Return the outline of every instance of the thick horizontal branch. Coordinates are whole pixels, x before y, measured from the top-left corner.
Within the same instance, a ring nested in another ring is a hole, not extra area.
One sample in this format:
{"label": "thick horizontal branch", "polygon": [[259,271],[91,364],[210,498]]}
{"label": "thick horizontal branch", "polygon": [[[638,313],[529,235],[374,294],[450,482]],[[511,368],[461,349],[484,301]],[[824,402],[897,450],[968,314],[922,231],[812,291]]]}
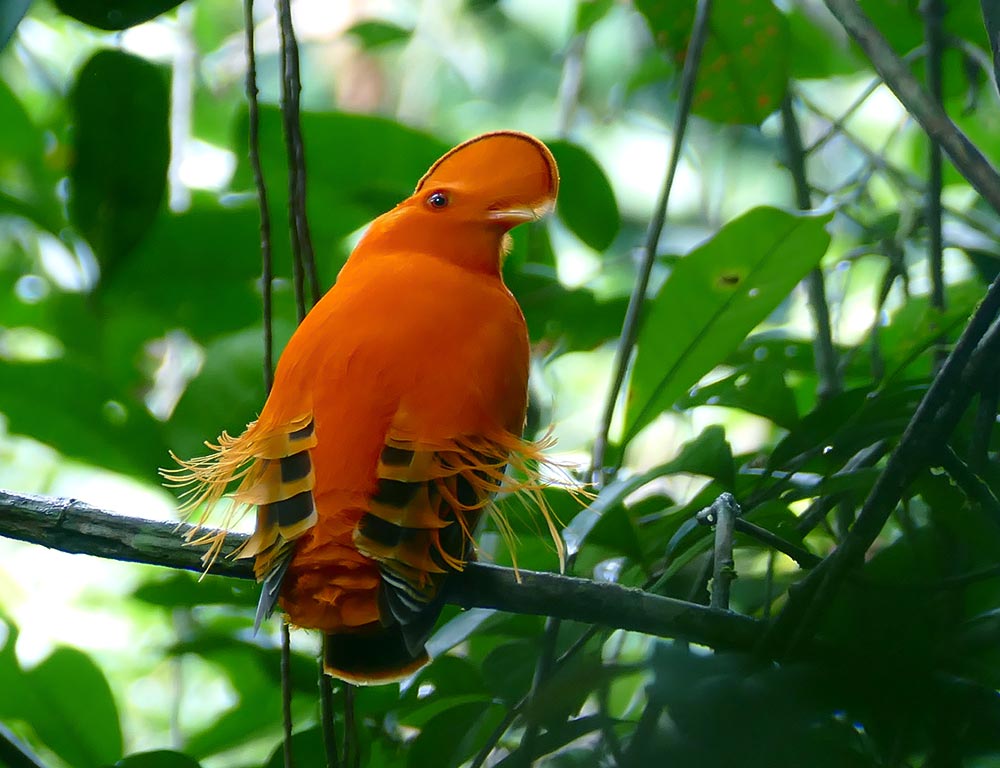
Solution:
{"label": "thick horizontal branch", "polygon": [[[679,638],[720,649],[751,651],[763,634],[763,625],[754,619],[617,585],[558,575],[520,570],[519,577],[512,569],[470,563],[464,572],[451,577],[447,601],[467,608],[482,607],[517,613],[541,615],[672,638]],[[183,538],[190,525],[154,521],[117,515],[71,499],[15,494],[0,490],[0,535],[66,552],[201,572],[203,548],[187,545]],[[208,573],[239,578],[253,578],[250,560],[236,560],[222,556],[213,564]],[[222,554],[230,554],[246,540],[246,535],[234,533],[227,535]]]}

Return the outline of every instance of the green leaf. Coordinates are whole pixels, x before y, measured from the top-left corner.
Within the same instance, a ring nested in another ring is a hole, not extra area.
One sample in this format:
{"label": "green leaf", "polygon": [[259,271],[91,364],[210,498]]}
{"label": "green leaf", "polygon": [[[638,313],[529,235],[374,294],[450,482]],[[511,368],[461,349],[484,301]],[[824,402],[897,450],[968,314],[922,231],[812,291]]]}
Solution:
{"label": "green leaf", "polygon": [[[322,732],[318,726],[292,734],[291,742],[295,765],[304,766],[328,766]],[[284,745],[280,742],[272,752],[263,768],[285,768],[284,753]]]}
{"label": "green leaf", "polygon": [[349,28],[345,34],[357,37],[361,42],[363,47],[369,50],[408,40],[413,31],[385,21],[362,21]]}
{"label": "green leaf", "polygon": [[[16,645],[19,632],[13,622],[0,611],[0,690],[11,692],[24,690],[23,674],[16,654]],[[0,696],[0,720],[12,720],[19,718],[20,705],[24,702],[15,695]]]}
{"label": "green leaf", "polygon": [[824,227],[833,214],[795,215],[773,208],[756,208],[726,225],[714,237],[679,261],[658,293],[640,330],[628,397],[624,443],[627,442],[660,411],[673,405],[679,397],[738,347],[741,341],[785,299],[798,282],[820,261],[830,241]]}
{"label": "green leaf", "polygon": [[491,620],[497,613],[494,609],[474,608],[462,612],[449,621],[441,625],[428,640],[426,645],[428,653],[436,660],[434,665],[428,668],[437,668],[441,662],[451,657],[442,656],[453,648],[466,640],[486,622]]}
{"label": "green leaf", "polygon": [[86,24],[105,30],[122,30],[150,20],[179,5],[184,0],[55,0],[56,7],[62,12]]}
{"label": "green leaf", "polygon": [[168,126],[169,114],[169,95],[163,71],[144,59],[116,50],[104,50],[96,53],[80,70],[70,97],[74,129],[73,138],[74,161],[71,171],[70,219],[91,244],[106,274],[112,271],[143,238],[155,219],[164,194],[170,151]]}
{"label": "green leaf", "polygon": [[461,765],[472,755],[485,737],[503,717],[504,711],[502,707],[482,701],[460,703],[438,714],[427,722],[411,744],[406,764],[408,768],[438,768]]}
{"label": "green leaf", "polygon": [[567,288],[559,280],[554,272],[531,265],[522,270],[505,274],[505,282],[516,297],[524,314],[533,343],[545,339],[556,342],[560,351],[590,350],[619,334],[627,305],[626,297],[602,299],[586,287]]}
{"label": "green leaf", "polygon": [[866,59],[857,54],[839,38],[831,33],[835,21],[828,17],[820,17],[827,23],[821,23],[814,13],[805,11],[800,5],[794,5],[786,16],[789,26],[790,58],[790,75],[796,79],[818,79],[827,78],[837,75],[851,75],[866,67]]}
{"label": "green leaf", "polygon": [[[692,102],[692,112],[705,118],[729,124],[758,124],[776,109],[784,97],[787,87],[790,45],[787,20],[771,0],[730,0],[713,6]],[[647,19],[657,45],[665,51],[674,64],[678,73],[682,70],[694,23],[696,0],[636,0],[636,7]]]}
{"label": "green leaf", "polygon": [[36,667],[24,674],[27,719],[46,746],[75,768],[100,768],[118,760],[122,754],[122,737],[117,708],[109,686],[102,672],[87,655],[78,650],[64,647],[57,649]]}
{"label": "green leaf", "polygon": [[606,16],[607,14],[614,5],[614,0],[579,0],[576,7],[575,32],[578,34],[588,31],[592,26]]}
{"label": "green leaf", "polygon": [[738,368],[730,375],[718,381],[694,389],[678,401],[677,406],[683,410],[700,405],[708,405],[737,408],[769,419],[779,426],[790,428],[798,422],[798,414],[794,395],[786,382],[781,367],[774,362],[756,362]]}
{"label": "green leaf", "polygon": [[570,554],[575,553],[605,516],[625,514],[624,501],[630,495],[657,478],[678,473],[700,474],[718,480],[725,490],[734,490],[736,475],[732,451],[721,426],[712,425],[694,439],[684,444],[675,458],[638,475],[626,478],[618,478],[604,487],[591,504],[576,515],[563,531],[563,536]]}
{"label": "green leaf", "polygon": [[823,401],[780,441],[769,457],[768,466],[773,469],[784,467],[794,460],[812,453],[816,457],[810,465],[828,471],[838,468],[857,451],[882,439],[898,439],[925,391],[926,384],[901,381],[876,391],[871,385],[848,390]]}
{"label": "green leaf", "polygon": [[562,140],[552,140],[546,142],[559,166],[560,180],[557,208],[557,213],[569,229],[587,245],[597,251],[604,251],[612,243],[620,228],[620,216],[612,188],[602,169],[590,154],[578,145]]}
{"label": "green leaf", "polygon": [[200,768],[200,763],[186,755],[178,752],[167,750],[152,751],[132,754],[114,764],[114,768]]}

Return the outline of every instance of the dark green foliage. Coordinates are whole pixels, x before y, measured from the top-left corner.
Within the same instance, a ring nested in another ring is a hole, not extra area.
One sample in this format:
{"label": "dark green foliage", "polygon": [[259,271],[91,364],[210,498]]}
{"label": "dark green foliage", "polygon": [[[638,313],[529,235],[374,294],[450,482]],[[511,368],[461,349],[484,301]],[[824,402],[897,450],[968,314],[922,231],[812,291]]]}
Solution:
{"label": "dark green foliage", "polygon": [[[715,0],[665,230],[660,237],[607,453],[608,475],[585,508],[563,488],[547,488],[544,497],[564,527],[571,573],[705,604],[712,593],[713,530],[695,519],[722,491],[734,494],[748,524],[736,529],[730,608],[770,627],[815,571],[829,568],[934,377],[1000,269],[999,218],[948,162],[945,173],[945,306],[934,306],[927,287],[926,135],[879,90],[856,111],[850,104],[874,75],[867,59],[813,3]],[[178,14],[175,1],[56,0],[55,5],[0,0],[0,463],[7,461],[6,433],[34,438],[71,460],[152,484],[170,456],[205,454],[204,441],[254,420],[265,398],[258,221],[241,76],[240,4],[195,0]],[[815,627],[789,654],[755,646],[732,652],[565,622],[553,638],[543,617],[446,606],[428,646],[436,660],[404,684],[355,691],[359,764],[388,768],[446,768],[471,765],[570,767],[902,768],[1000,765],[1000,446],[995,363],[947,425],[948,440],[913,452],[881,534],[816,606]],[[433,159],[477,130],[524,126],[545,137],[561,168],[561,192],[553,217],[516,229],[503,277],[523,308],[536,354],[528,434],[540,437],[556,413],[586,435],[568,449],[589,452],[668,148],[696,0],[584,0],[568,5],[468,1],[446,22],[431,16],[352,17],[340,31],[300,29],[309,220],[323,289],[333,283],[361,227],[408,196]],[[254,584],[161,570],[141,572],[124,591],[83,598],[146,628],[147,670],[119,669],[105,656],[59,645],[28,664],[13,621],[0,621],[0,721],[55,768],[282,767],[279,656],[273,625],[253,636]],[[99,35],[65,16],[101,29],[125,29],[151,19],[189,35],[198,56],[191,83],[193,137],[235,157],[234,175],[168,211],[169,67],[134,54],[134,38]],[[996,162],[998,107],[982,51],[1000,48],[994,3],[945,2],[944,101],[950,117]],[[287,160],[276,88],[278,56],[263,39],[258,17],[261,157],[273,228],[275,350],[294,332]],[[313,648],[299,636],[290,666],[296,766],[325,765]],[[922,79],[926,2],[862,0],[874,24]],[[807,181],[819,211],[796,212],[777,108],[788,94],[802,123]],[[557,560],[546,530],[518,499],[503,498],[523,569],[554,570]],[[819,371],[814,318],[800,283],[819,267],[830,307],[836,381]],[[30,24],[49,25],[83,44],[71,63],[23,33]],[[168,742],[166,723],[174,695],[198,713],[214,695],[211,715],[172,723],[182,739]],[[164,706],[155,732],[132,707],[135,691],[156,691]],[[482,536],[481,561],[513,565],[494,527]],[[343,744],[346,691],[335,683],[333,730]],[[186,678],[182,694],[164,683],[166,667]],[[540,657],[552,665],[536,684]]]}
{"label": "dark green foliage", "polygon": [[72,189],[69,208],[70,220],[89,241],[100,261],[105,274],[110,277],[145,235],[159,210],[166,186],[166,172],[170,153],[168,127],[168,87],[163,73],[146,60],[117,51],[99,51],[80,69],[70,100],[73,123],[73,161],[70,174]]}

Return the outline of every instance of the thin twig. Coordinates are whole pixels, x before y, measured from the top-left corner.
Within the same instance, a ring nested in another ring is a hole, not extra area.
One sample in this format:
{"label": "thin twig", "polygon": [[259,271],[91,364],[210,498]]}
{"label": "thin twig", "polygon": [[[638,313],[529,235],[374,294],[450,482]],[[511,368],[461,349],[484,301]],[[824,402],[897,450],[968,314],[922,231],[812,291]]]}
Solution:
{"label": "thin twig", "polygon": [[[932,287],[930,297],[931,306],[943,314],[946,308],[943,268],[942,217],[942,151],[939,143],[932,135],[929,139],[929,168],[926,192],[926,222],[928,230],[928,265]],[[927,51],[927,77],[930,94],[937,106],[943,111],[942,79],[943,61],[943,20],[945,9],[942,0],[922,0],[921,11],[924,16]],[[934,370],[939,369],[945,357],[945,340],[942,336],[934,348]]]}
{"label": "thin twig", "polygon": [[823,0],[828,8],[865,52],[880,75],[906,109],[922,126],[929,135],[939,142],[959,171],[996,211],[1000,213],[1000,177],[987,159],[938,106],[910,72],[908,67],[894,52],[878,29],[862,11],[855,0]]}
{"label": "thin twig", "polygon": [[751,537],[771,548],[784,554],[795,561],[801,568],[806,569],[815,567],[821,562],[821,558],[806,550],[793,544],[762,527],[758,526],[742,517],[736,517],[735,526],[736,531]]}
{"label": "thin twig", "polygon": [[[823,274],[820,267],[815,267],[805,279],[810,308],[816,329],[814,348],[818,380],[818,395],[821,400],[832,397],[842,390],[832,336],[831,325]],[[799,126],[794,111],[791,92],[783,100],[781,105],[782,129],[786,149],[788,168],[793,180],[798,208],[804,211],[812,208],[805,166],[805,158]]]}
{"label": "thin twig", "polygon": [[1000,361],[996,363],[993,373],[985,378],[984,384],[980,391],[976,414],[972,427],[972,433],[968,451],[969,455],[968,464],[973,471],[980,472],[986,467],[989,460],[989,447],[991,438],[997,424],[997,414],[1000,407]]}
{"label": "thin twig", "polygon": [[246,96],[248,105],[249,153],[257,195],[260,221],[259,230],[261,245],[262,273],[261,280],[263,327],[263,363],[265,388],[268,393],[273,385],[274,368],[273,359],[273,326],[272,313],[273,275],[270,214],[267,191],[260,158],[258,86],[257,87],[253,5],[255,0],[244,0],[244,19],[247,57]]}
{"label": "thin twig", "polygon": [[333,695],[331,677],[324,672],[324,660],[326,656],[327,635],[324,634],[322,642],[322,650],[319,657],[318,670],[318,684],[320,696],[320,725],[323,741],[327,768],[339,768],[340,764],[334,718]]}
{"label": "thin twig", "polygon": [[941,466],[955,482],[965,493],[969,500],[979,505],[989,518],[1000,527],[1000,501],[989,484],[972,470],[955,452],[950,446],[945,445],[939,454],[939,462]]}
{"label": "thin twig", "polygon": [[567,137],[571,130],[579,103],[583,80],[584,68],[584,58],[588,36],[588,32],[582,32],[575,35],[570,41],[564,59],[558,95],[559,116],[557,126],[557,135],[562,138]]}
{"label": "thin twig", "polygon": [[591,471],[592,481],[599,485],[603,484],[605,459],[608,446],[610,428],[638,332],[639,322],[660,237],[665,221],[670,196],[679,160],[690,112],[703,46],[708,34],[708,24],[713,0],[698,0],[694,25],[684,62],[673,134],[673,143],[667,172],[643,245],[639,271],[629,301],[616,355],[614,373],[594,444]]}
{"label": "thin twig", "polygon": [[734,547],[733,538],[736,521],[740,513],[740,507],[731,493],[721,493],[711,505],[697,513],[696,520],[703,525],[715,526],[711,599],[710,605],[712,609],[728,611],[730,600],[730,586],[736,575],[733,554]]}
{"label": "thin twig", "polygon": [[344,694],[344,707],[345,729],[343,759],[343,765],[347,768],[357,768],[360,764],[360,751],[358,737],[356,715],[356,696],[357,688],[353,684],[345,682],[343,686]]}
{"label": "thin twig", "polygon": [[289,183],[289,221],[292,244],[293,266],[293,277],[299,320],[303,319],[306,313],[305,282],[308,277],[310,288],[311,305],[319,301],[320,289],[307,217],[306,202],[306,168],[300,118],[300,98],[301,88],[298,46],[293,27],[289,0],[277,0],[277,6],[281,43],[282,112],[288,161]]}
{"label": "thin twig", "polygon": [[293,768],[294,764],[292,745],[292,725],[291,706],[292,701],[290,634],[288,621],[281,619],[281,652],[280,663],[282,706],[282,720],[284,737],[283,744],[283,758],[285,768]]}
{"label": "thin twig", "polygon": [[[808,155],[813,153],[822,147],[830,140],[841,133],[845,126],[847,120],[884,84],[881,76],[872,79],[862,92],[856,98],[841,114],[839,118],[831,121],[826,131],[804,150],[804,154]],[[903,62],[909,64],[923,56],[925,51],[922,45],[902,57]]]}
{"label": "thin twig", "polygon": [[[555,653],[561,621],[550,617],[546,622],[542,640],[541,649],[535,669],[530,689],[527,698],[529,702],[537,697],[540,691],[549,677],[555,665]],[[541,726],[539,719],[533,718],[526,723],[518,750],[523,756],[525,766],[529,766],[531,762],[531,756],[535,754],[537,737]]]}

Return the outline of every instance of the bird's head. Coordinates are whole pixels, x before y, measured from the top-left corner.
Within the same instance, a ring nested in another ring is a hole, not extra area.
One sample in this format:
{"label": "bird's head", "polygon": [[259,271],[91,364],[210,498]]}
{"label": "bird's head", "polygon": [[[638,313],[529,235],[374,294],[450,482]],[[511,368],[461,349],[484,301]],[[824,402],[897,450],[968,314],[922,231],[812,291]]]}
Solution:
{"label": "bird's head", "polygon": [[413,194],[372,226],[382,236],[404,239],[406,246],[435,254],[477,270],[497,271],[507,246],[507,232],[518,224],[539,219],[554,207],[559,183],[558,169],[551,153],[541,141],[527,134],[511,131],[499,131],[478,136],[455,147],[434,163],[419,182]]}

